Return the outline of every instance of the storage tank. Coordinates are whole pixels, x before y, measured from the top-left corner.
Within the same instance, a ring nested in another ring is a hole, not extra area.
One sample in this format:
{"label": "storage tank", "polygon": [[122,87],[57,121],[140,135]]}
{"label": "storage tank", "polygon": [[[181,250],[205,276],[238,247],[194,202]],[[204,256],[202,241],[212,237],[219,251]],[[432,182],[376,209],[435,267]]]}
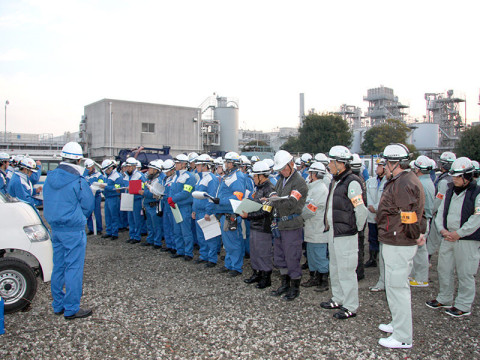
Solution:
{"label": "storage tank", "polygon": [[214,119],[219,121],[220,125],[220,151],[233,151],[238,152],[238,133],[239,115],[238,102],[230,100],[225,97],[217,97],[217,105],[214,110]]}
{"label": "storage tank", "polygon": [[420,123],[412,125],[413,130],[410,136],[410,143],[414,145],[418,150],[427,149],[433,149],[438,148],[439,144],[439,124],[431,123]]}

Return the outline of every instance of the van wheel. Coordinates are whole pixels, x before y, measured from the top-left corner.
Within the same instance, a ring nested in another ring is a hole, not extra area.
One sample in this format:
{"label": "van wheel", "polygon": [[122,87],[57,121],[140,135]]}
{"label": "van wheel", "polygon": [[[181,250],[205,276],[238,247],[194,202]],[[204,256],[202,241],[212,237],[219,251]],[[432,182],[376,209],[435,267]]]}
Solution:
{"label": "van wheel", "polygon": [[15,258],[10,258],[0,258],[0,296],[4,301],[4,309],[5,313],[12,313],[23,309],[31,303],[35,295],[37,288],[37,281],[34,272],[26,262]]}

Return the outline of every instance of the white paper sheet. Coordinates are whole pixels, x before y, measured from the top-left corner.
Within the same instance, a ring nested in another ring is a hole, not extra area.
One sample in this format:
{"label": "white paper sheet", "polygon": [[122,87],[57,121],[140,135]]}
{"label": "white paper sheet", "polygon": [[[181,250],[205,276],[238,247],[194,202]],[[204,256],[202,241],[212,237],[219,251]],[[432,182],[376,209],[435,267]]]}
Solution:
{"label": "white paper sheet", "polygon": [[205,240],[208,240],[218,236],[221,235],[220,223],[214,215],[210,215],[210,221],[208,221],[203,218],[199,220],[198,219],[198,224],[202,230],[204,234]]}
{"label": "white paper sheet", "polygon": [[120,210],[123,211],[133,211],[134,197],[134,195],[133,194],[123,193],[121,195]]}
{"label": "white paper sheet", "polygon": [[179,209],[177,204],[176,203],[174,208],[171,208],[174,219],[176,223],[179,223],[183,221],[183,218],[181,213]]}
{"label": "white paper sheet", "polygon": [[231,199],[230,201],[234,212],[235,213],[239,215],[242,215],[243,211],[247,213],[253,212],[257,211],[261,209],[263,205],[254,201],[249,199],[245,199],[241,201]]}
{"label": "white paper sheet", "polygon": [[158,182],[155,182],[153,186],[149,184],[145,184],[151,193],[156,196],[160,197],[164,195],[165,187]]}
{"label": "white paper sheet", "polygon": [[105,188],[107,184],[105,183],[93,182],[90,186],[91,190],[95,196],[97,191],[101,191]]}

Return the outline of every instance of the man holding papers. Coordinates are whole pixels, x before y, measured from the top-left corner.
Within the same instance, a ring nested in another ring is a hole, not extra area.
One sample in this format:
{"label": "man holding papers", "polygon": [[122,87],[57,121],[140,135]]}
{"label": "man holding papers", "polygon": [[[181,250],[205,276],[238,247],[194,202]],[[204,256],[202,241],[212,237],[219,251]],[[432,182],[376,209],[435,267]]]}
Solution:
{"label": "man holding papers", "polygon": [[128,213],[129,233],[130,238],[127,242],[134,244],[141,242],[141,234],[143,223],[142,216],[142,204],[143,196],[139,194],[139,190],[143,189],[143,185],[146,180],[143,174],[136,169],[137,165],[137,160],[130,156],[126,161],[127,166],[124,180],[129,183],[129,193],[134,195],[134,202],[133,211]]}

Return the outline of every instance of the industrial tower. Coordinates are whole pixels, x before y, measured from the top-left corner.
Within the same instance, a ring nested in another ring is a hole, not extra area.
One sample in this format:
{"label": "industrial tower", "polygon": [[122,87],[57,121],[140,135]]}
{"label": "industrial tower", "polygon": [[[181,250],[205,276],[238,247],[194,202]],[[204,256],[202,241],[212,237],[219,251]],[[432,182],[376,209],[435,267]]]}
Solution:
{"label": "industrial tower", "polygon": [[368,89],[366,97],[362,99],[369,102],[367,113],[365,115],[370,118],[370,125],[373,126],[384,123],[388,119],[398,119],[404,122],[404,116],[408,114],[402,111],[410,106],[401,104],[398,100],[398,97],[394,95],[393,89],[382,86],[378,88]]}
{"label": "industrial tower", "polygon": [[351,105],[342,104],[339,111],[334,113],[337,115],[340,115],[344,120],[348,122],[351,130],[359,129],[366,126],[365,121],[366,117],[362,115],[362,111],[360,107],[358,107]]}
{"label": "industrial tower", "polygon": [[439,125],[439,134],[440,138],[439,145],[442,149],[450,150],[454,148],[455,143],[458,139],[460,131],[464,126],[462,119],[459,112],[459,104],[466,101],[463,99],[453,97],[453,90],[448,90],[446,95],[438,93],[425,93],[427,116],[427,122],[435,123]]}

